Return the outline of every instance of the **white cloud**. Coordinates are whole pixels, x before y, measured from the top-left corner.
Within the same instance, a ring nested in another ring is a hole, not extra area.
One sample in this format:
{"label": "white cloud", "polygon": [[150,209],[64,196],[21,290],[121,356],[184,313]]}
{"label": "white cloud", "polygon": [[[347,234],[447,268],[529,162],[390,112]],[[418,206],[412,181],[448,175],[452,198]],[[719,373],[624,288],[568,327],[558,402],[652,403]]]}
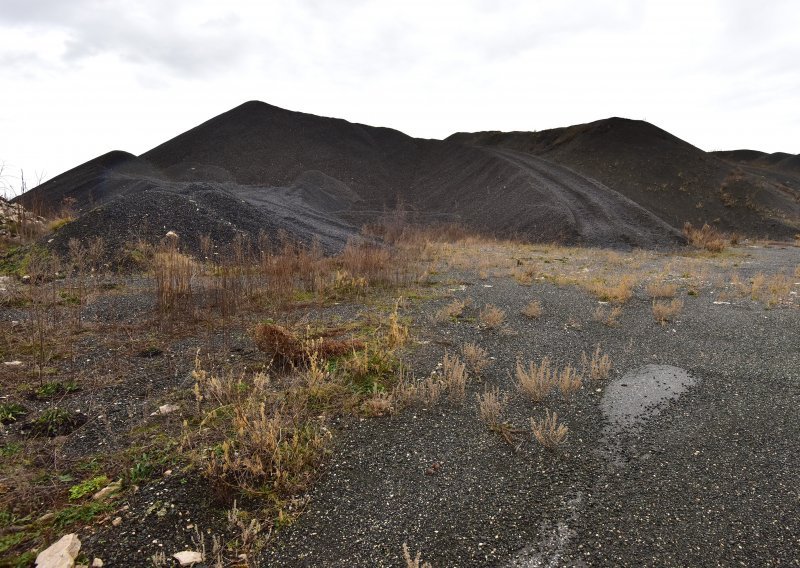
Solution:
{"label": "white cloud", "polygon": [[758,6],[740,1],[540,1],[528,0],[420,1],[394,2],[373,0],[215,1],[4,0],[0,20],[0,160],[28,171],[45,168],[51,176],[113,148],[139,153],[245,100],[258,99],[287,108],[396,128],[420,137],[444,137],[456,130],[525,130],[562,126],[616,115],[646,119],[705,149],[751,147],[769,151],[799,152],[797,100],[800,84],[795,62],[800,58],[800,37],[794,31],[800,6],[784,0]]}

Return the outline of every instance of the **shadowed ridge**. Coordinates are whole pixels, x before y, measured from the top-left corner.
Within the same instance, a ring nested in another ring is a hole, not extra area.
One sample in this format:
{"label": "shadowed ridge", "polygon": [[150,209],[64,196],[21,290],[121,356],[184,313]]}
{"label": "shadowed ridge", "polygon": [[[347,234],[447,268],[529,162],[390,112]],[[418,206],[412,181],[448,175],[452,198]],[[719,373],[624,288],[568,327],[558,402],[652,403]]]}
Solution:
{"label": "shadowed ridge", "polygon": [[[781,157],[769,176],[755,175],[737,168],[737,164],[722,156],[706,152],[647,122],[615,117],[585,124],[536,132],[486,132],[453,134],[448,140],[474,145],[506,148],[542,157],[567,166],[616,190],[655,214],[672,226],[681,227],[686,220],[694,224],[715,223],[720,229],[758,236],[770,235],[776,238],[791,238],[800,226],[800,177],[788,176],[795,164],[793,157]],[[738,150],[734,156],[754,159],[753,165],[759,163],[768,156]]]}
{"label": "shadowed ridge", "polygon": [[46,212],[53,212],[61,208],[65,198],[74,199],[78,209],[83,209],[92,204],[99,203],[110,197],[118,190],[117,184],[112,187],[107,182],[116,175],[160,178],[161,173],[150,164],[134,155],[124,151],[114,150],[90,160],[51,179],[17,197],[14,201],[21,203],[26,207]]}

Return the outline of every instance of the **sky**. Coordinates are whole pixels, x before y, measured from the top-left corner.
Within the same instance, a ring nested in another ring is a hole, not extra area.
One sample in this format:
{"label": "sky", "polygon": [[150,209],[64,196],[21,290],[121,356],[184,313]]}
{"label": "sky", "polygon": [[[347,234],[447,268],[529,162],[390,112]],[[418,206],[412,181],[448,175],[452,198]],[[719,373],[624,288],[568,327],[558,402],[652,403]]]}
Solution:
{"label": "sky", "polygon": [[415,137],[442,138],[456,131],[503,130],[540,130],[617,116],[646,120],[705,150],[747,148],[800,154],[800,1],[780,0],[756,3],[744,0],[459,0],[455,1],[313,0],[0,0],[0,191],[19,192],[21,170],[29,187],[115,148],[139,154],[243,102],[255,99],[289,109],[397,129]]}

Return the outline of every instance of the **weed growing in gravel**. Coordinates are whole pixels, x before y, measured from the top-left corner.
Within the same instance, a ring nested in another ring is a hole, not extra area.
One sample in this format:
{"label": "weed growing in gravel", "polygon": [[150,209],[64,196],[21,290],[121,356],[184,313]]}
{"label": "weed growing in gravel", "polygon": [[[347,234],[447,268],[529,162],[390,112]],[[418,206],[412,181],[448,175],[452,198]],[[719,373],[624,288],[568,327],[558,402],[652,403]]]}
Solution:
{"label": "weed growing in gravel", "polygon": [[585,352],[581,354],[582,363],[584,370],[584,374],[593,380],[603,380],[607,379],[612,368],[612,363],[608,354],[602,354],[599,344],[592,354],[591,358],[587,356]]}
{"label": "weed growing in gravel", "polygon": [[502,415],[508,400],[507,393],[502,393],[498,387],[494,387],[481,394],[476,394],[479,416],[487,425],[491,429],[497,428],[502,422]]}
{"label": "weed growing in gravel", "polygon": [[491,304],[486,304],[479,314],[479,321],[488,329],[496,329],[502,326],[506,318],[505,312],[501,309]]}
{"label": "weed growing in gravel", "polygon": [[615,281],[609,282],[604,280],[600,281],[593,281],[586,284],[587,290],[601,300],[605,301],[609,301],[621,304],[627,302],[632,296],[633,292],[633,288],[636,283],[636,278],[630,275],[625,275]]}
{"label": "weed growing in gravel", "polygon": [[550,450],[555,450],[563,443],[567,436],[569,430],[567,426],[558,422],[558,414],[547,409],[545,417],[540,419],[530,418],[532,432],[535,439],[544,447]]}
{"label": "weed growing in gravel", "polygon": [[557,375],[556,381],[561,392],[564,398],[569,398],[581,388],[582,384],[582,378],[571,365],[568,365],[556,373]]}
{"label": "weed growing in gravel", "polygon": [[681,311],[684,305],[683,299],[674,299],[669,302],[661,301],[654,301],[652,307],[652,312],[656,321],[662,325],[664,325],[668,322],[673,320]]}
{"label": "weed growing in gravel", "polygon": [[199,271],[199,267],[192,258],[178,251],[175,246],[171,246],[155,253],[153,260],[153,271],[159,310],[162,315],[175,317],[181,308],[187,309],[192,299],[192,283]]}
{"label": "weed growing in gravel", "polygon": [[95,493],[104,487],[109,484],[109,479],[104,474],[87,480],[79,484],[70,487],[69,492],[69,500],[77,500],[89,494]]}
{"label": "weed growing in gravel", "polygon": [[468,377],[465,365],[458,357],[445,353],[442,363],[442,382],[449,398],[452,402],[459,403],[463,402],[465,395],[465,389]]}
{"label": "weed growing in gravel", "polygon": [[27,413],[26,408],[17,403],[10,402],[6,403],[0,404],[0,424],[8,424],[18,421],[16,420]]}
{"label": "weed growing in gravel", "polygon": [[699,229],[695,228],[690,222],[685,222],[683,229],[683,234],[691,245],[697,248],[705,249],[710,252],[722,252],[727,246],[730,239],[716,229],[706,223]]}
{"label": "weed growing in gravel", "polygon": [[471,343],[465,343],[462,347],[462,354],[471,371],[476,375],[480,376],[489,366],[491,362],[487,351],[477,344],[469,342]]}
{"label": "weed growing in gravel", "polygon": [[445,322],[453,320],[461,316],[466,306],[465,302],[457,299],[446,305],[436,312],[435,319],[439,322]]}
{"label": "weed growing in gravel", "polygon": [[535,361],[530,361],[526,368],[519,359],[516,364],[516,376],[518,389],[526,396],[534,402],[540,402],[545,399],[556,385],[556,379],[554,375],[549,358],[545,356],[538,365]]}
{"label": "weed growing in gravel", "polygon": [[622,312],[622,308],[619,306],[608,308],[605,306],[601,305],[596,308],[594,315],[594,320],[608,327],[615,327],[619,325],[619,318]]}
{"label": "weed growing in gravel", "polygon": [[416,556],[412,557],[408,547],[407,543],[403,543],[402,549],[403,551],[403,557],[406,564],[406,568],[432,568],[432,565],[428,562],[423,562],[421,558],[421,552],[417,552]]}
{"label": "weed growing in gravel", "polygon": [[522,309],[521,314],[529,318],[534,319],[538,318],[542,315],[543,311],[541,303],[539,300],[532,300]]}
{"label": "weed growing in gravel", "polygon": [[677,291],[677,286],[674,284],[663,282],[654,282],[646,285],[646,291],[649,296],[654,299],[661,298],[673,298]]}

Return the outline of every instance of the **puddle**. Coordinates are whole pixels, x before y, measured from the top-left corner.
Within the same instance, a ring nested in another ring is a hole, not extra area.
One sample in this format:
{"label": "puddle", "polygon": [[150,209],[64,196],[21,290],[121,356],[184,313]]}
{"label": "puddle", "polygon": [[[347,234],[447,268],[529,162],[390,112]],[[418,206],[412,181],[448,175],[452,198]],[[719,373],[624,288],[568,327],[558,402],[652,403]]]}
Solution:
{"label": "puddle", "polygon": [[608,420],[611,433],[618,433],[624,430],[635,430],[647,420],[657,415],[669,401],[678,397],[696,383],[696,379],[686,370],[673,366],[651,364],[629,372],[622,377],[613,381],[606,387],[601,404],[602,411]]}

